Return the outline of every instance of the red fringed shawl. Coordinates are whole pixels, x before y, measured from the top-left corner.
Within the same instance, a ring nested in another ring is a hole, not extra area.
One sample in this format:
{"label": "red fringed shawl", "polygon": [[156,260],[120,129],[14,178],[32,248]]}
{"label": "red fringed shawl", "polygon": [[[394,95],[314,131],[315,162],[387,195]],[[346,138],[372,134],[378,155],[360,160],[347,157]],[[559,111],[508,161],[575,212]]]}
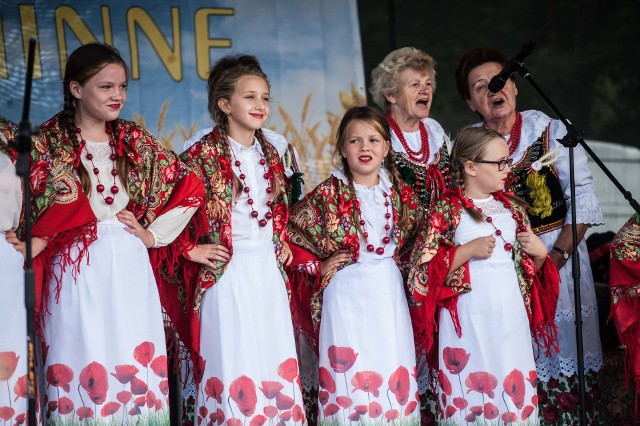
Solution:
{"label": "red fringed shawl", "polygon": [[[31,174],[33,236],[48,239],[48,244],[44,251],[34,259],[34,271],[36,275],[36,294],[43,294],[46,299],[48,287],[42,284],[52,276],[53,266],[50,261],[58,254],[62,268],[73,267],[77,271],[88,252],[88,247],[97,237],[97,220],[90,206],[88,197],[82,190],[77,171],[83,147],[76,139],[70,139],[60,125],[58,115],[41,125],[41,133],[33,139]],[[175,154],[161,145],[149,132],[132,122],[118,119],[109,123],[115,137],[117,156],[127,155],[129,162],[127,189],[130,199],[127,207],[144,227],[148,227],[158,216],[174,207],[198,207],[202,205],[204,192],[198,179],[179,160]],[[171,245],[152,250],[153,270],[157,269],[167,261],[182,254],[182,246]],[[73,247],[80,249],[76,258],[70,256]],[[60,291],[58,280],[57,297]]]}
{"label": "red fringed shawl", "polygon": [[[190,249],[196,244],[218,244],[226,246],[233,255],[231,220],[233,197],[233,171],[230,163],[224,155],[220,146],[218,129],[217,127],[181,155],[182,160],[204,184],[206,200],[204,222],[198,223],[195,216],[187,227],[189,235],[181,242]],[[197,357],[200,351],[200,304],[204,292],[215,284],[223,275],[228,263],[215,260],[213,268],[189,261],[186,257],[180,257],[171,265],[159,271],[156,276],[162,297],[180,302],[168,313],[179,335],[195,362],[194,366],[198,372]],[[284,171],[278,154],[271,144],[264,144],[271,157],[270,169],[280,182],[281,192],[274,197],[272,208],[273,239],[275,255],[286,282],[286,275],[279,260],[283,244],[286,239],[286,223],[288,219],[288,211]]]}
{"label": "red fringed shawl", "polygon": [[[417,303],[414,326],[420,330],[418,334],[425,347],[430,350],[434,343],[439,308],[446,308],[450,313],[458,336],[462,333],[457,315],[457,301],[459,296],[472,290],[467,263],[449,273],[451,265],[458,247],[454,245],[455,232],[460,220],[461,212],[464,207],[471,208],[462,195],[461,190],[446,190],[432,206],[427,216],[426,232],[420,233],[411,260],[412,267],[408,281],[408,285]],[[528,316],[531,333],[539,348],[543,348],[548,356],[552,347],[557,351],[557,328],[553,322],[559,293],[558,287],[559,277],[554,263],[547,257],[543,266],[537,271],[531,258],[525,255],[516,240],[514,247],[515,256],[514,263],[518,278],[518,282]],[[507,202],[524,223],[529,223],[524,209],[514,203],[501,192],[493,194],[503,202]]]}
{"label": "red fringed shawl", "polygon": [[636,399],[635,410],[636,416],[638,409],[638,395],[640,391],[640,216],[635,213],[617,233],[611,244],[611,253],[609,283],[611,295],[611,317],[613,317],[620,341],[625,351],[625,377],[628,388],[632,379],[636,385]]}
{"label": "red fringed shawl", "polygon": [[[336,250],[347,249],[353,253],[351,260],[341,267],[343,268],[358,261],[359,248],[360,244],[356,226],[353,220],[353,212],[358,202],[351,188],[335,176],[324,181],[292,208],[288,228],[294,259],[289,270],[292,291],[291,302],[292,315],[298,338],[303,335],[315,350],[317,355],[323,291],[336,273],[333,271],[321,278],[318,270],[320,261],[329,258]],[[418,232],[423,213],[417,198],[409,185],[403,184],[402,188],[391,190],[391,202],[394,220],[393,237],[397,247],[393,257],[401,271],[408,271],[406,262]],[[409,207],[410,214],[408,227],[404,228],[397,226],[402,203]],[[409,306],[413,303],[411,294],[407,294]]]}

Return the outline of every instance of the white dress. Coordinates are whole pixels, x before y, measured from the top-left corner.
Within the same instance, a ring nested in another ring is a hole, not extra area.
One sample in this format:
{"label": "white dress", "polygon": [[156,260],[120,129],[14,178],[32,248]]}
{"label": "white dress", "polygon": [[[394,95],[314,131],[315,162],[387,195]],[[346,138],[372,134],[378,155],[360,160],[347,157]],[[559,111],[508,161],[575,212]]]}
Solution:
{"label": "white dress", "polygon": [[[528,319],[511,254],[503,248],[504,242],[497,236],[495,249],[489,259],[469,260],[471,291],[458,297],[457,310],[462,336],[457,336],[449,311],[445,309],[440,309],[438,362],[440,367],[438,397],[440,424],[456,425],[477,424],[503,425],[510,419],[521,425],[537,425],[538,416],[535,365]],[[516,225],[509,210],[492,197],[473,201],[485,213],[493,218],[493,222],[507,242],[514,243]],[[476,223],[463,209],[460,222],[455,233],[455,245],[462,245],[476,238],[495,234],[495,229],[488,222]]]}
{"label": "white dress", "polygon": [[[540,356],[537,361],[537,373],[540,380],[545,382],[552,378],[557,378],[561,375],[572,376],[578,373],[574,297],[574,283],[572,275],[571,258],[559,271],[560,279],[558,304],[554,321],[558,327],[559,354],[552,350],[552,357]],[[584,361],[585,372],[598,372],[602,367],[603,363],[595,288],[585,238],[578,245],[580,261],[580,281]],[[532,110],[522,112],[522,132],[519,146],[512,156],[515,162],[520,160],[529,146],[534,143],[551,122],[550,149],[558,148],[559,158],[554,164],[558,172],[558,176],[568,207],[565,224],[571,224],[569,168],[568,150],[556,141],[566,135],[566,129],[560,121],[551,119],[541,112]],[[604,224],[603,213],[595,194],[595,186],[584,149],[580,146],[574,149],[576,193],[576,217],[577,223],[593,226]],[[551,253],[551,251],[560,232],[560,228],[539,235]]]}
{"label": "white dress", "polygon": [[[89,198],[91,207],[98,220],[96,241],[90,245],[87,260],[83,260],[77,273],[70,268],[62,271],[54,269],[54,278],[48,283],[50,297],[41,317],[44,335],[43,352],[47,399],[45,418],[47,422],[79,421],[90,419],[106,422],[100,424],[169,424],[166,344],[160,300],[147,249],[139,238],[124,231],[125,226],[114,215],[126,207],[129,199],[120,178],[115,177],[119,190],[112,205],[107,205],[95,188],[98,183],[91,162],[86,159],[86,152],[91,153],[107,196],[113,183],[111,153],[111,148],[106,142],[87,142],[81,162],[90,174],[92,191]],[[195,212],[195,208],[179,208],[173,209],[158,217],[148,228],[154,236],[156,248],[166,245],[175,239]],[[61,276],[61,284],[58,291],[56,276]]]}
{"label": "white dress", "polygon": [[[262,228],[257,223],[267,211],[267,182],[263,177],[264,172],[259,164],[262,151],[257,141],[250,147],[245,147],[229,138],[231,148],[238,160],[256,210],[259,214],[258,219],[251,217],[251,210],[247,202],[249,195],[243,191],[232,206],[232,230],[233,254],[225,272],[219,281],[205,292],[201,304],[201,355],[206,363],[202,380],[196,394],[195,424],[206,424],[210,421],[229,424],[272,424],[279,421],[289,424],[302,424],[306,422],[300,387],[299,370],[286,285],[277,263],[274,250],[272,221]],[[239,176],[241,171],[232,161],[234,173]]]}
{"label": "white dress", "polygon": [[5,232],[9,230],[15,230],[18,226],[22,205],[22,192],[20,179],[16,175],[15,167],[4,153],[0,153],[0,410],[4,409],[2,419],[10,420],[10,424],[17,423],[20,418],[24,420],[26,416],[27,402],[26,376],[27,372],[26,329],[26,312],[24,294],[24,272],[23,268],[24,260],[21,254],[10,244],[6,241]]}
{"label": "white dress", "polygon": [[[410,316],[401,273],[392,257],[396,247],[390,228],[386,234],[391,240],[386,246],[382,255],[367,251],[364,239],[360,234],[360,249],[358,262],[339,270],[324,290],[319,340],[319,424],[386,424],[393,421],[403,425],[419,424],[420,415],[418,410],[415,350]],[[385,212],[393,213],[391,207],[386,207],[384,193],[390,194],[391,184],[384,170],[380,174],[380,183],[369,189],[361,185],[354,184],[369,242],[377,248],[383,245],[382,239],[385,235],[385,224],[393,224],[393,216],[387,221]],[[335,176],[347,182],[342,172],[334,172]]]}

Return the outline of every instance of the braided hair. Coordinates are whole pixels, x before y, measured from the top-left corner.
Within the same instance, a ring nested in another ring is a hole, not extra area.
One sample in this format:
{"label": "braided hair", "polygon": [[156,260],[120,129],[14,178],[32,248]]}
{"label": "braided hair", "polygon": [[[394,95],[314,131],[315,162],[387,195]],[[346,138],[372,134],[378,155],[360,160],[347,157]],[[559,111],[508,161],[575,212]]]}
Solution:
{"label": "braided hair", "polygon": [[[63,92],[64,100],[63,109],[58,116],[61,127],[76,149],[79,147],[79,135],[75,120],[79,100],[71,93],[70,84],[75,81],[81,86],[106,66],[110,64],[116,64],[123,67],[128,81],[129,75],[128,67],[116,49],[105,44],[97,43],[90,43],[77,48],[69,57],[65,67],[63,85]],[[129,163],[126,156],[119,156],[116,161],[116,168],[123,185],[127,188]],[[83,190],[87,194],[91,194],[91,186],[88,172],[80,161],[78,171]],[[111,135],[117,135],[119,131],[115,121],[111,123]]]}
{"label": "braided hair", "polygon": [[[450,157],[449,171],[451,178],[451,189],[461,188],[464,193],[465,185],[465,162],[472,161],[482,160],[485,154],[487,146],[494,139],[505,139],[502,135],[494,130],[482,127],[464,127],[456,136],[452,151]],[[478,211],[474,209],[466,209],[469,215],[477,222],[481,222],[484,216]],[[526,203],[518,197],[506,196],[520,206],[526,207]]]}
{"label": "braided hair", "polygon": [[[208,110],[219,131],[219,148],[225,157],[233,164],[228,138],[228,131],[229,119],[226,113],[217,105],[221,99],[230,100],[240,79],[245,76],[256,76],[264,79],[270,89],[270,84],[267,76],[263,71],[256,57],[251,55],[239,55],[227,55],[215,63],[210,73],[208,80]],[[272,150],[267,149],[268,142],[262,131],[258,129],[254,134],[260,145],[268,163],[272,162],[274,154]],[[269,196],[271,200],[280,192],[281,187],[279,178],[273,173],[270,182],[273,190]],[[236,197],[240,194],[243,188],[239,179],[233,174],[233,189]]]}
{"label": "braided hair", "polygon": [[[391,139],[390,129],[385,116],[377,109],[367,106],[354,106],[345,113],[338,127],[336,135],[336,144],[333,156],[334,164],[342,169],[347,178],[349,187],[353,197],[356,198],[353,176],[348,164],[347,159],[342,156],[342,149],[347,141],[347,133],[349,124],[354,121],[362,121],[377,131],[388,144]],[[398,195],[404,183],[397,168],[392,149],[390,149],[383,162],[383,166],[389,173],[392,186]],[[400,203],[400,215],[397,226],[402,227],[407,227],[410,219],[409,209],[404,203]],[[360,219],[358,215],[357,209],[354,209],[352,219],[360,234],[364,233],[359,223]]]}

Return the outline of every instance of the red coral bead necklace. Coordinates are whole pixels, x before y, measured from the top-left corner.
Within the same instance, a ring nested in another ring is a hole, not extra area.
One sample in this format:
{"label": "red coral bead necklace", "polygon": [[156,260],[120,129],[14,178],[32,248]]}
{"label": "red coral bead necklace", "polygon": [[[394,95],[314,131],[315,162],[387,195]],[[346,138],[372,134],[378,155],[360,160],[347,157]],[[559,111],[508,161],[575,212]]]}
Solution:
{"label": "red coral bead necklace", "polygon": [[[243,186],[243,190],[248,196],[247,202],[251,209],[251,217],[257,220],[260,227],[265,227],[270,219],[272,219],[273,215],[270,210],[266,212],[263,219],[258,219],[259,213],[253,208],[254,201],[250,194],[250,188],[246,183],[246,175],[242,172],[241,163],[237,158],[231,148],[231,153],[233,157],[235,166],[238,167],[239,172],[239,178],[241,181]],[[271,186],[271,181],[273,174],[270,169],[268,171],[266,167],[266,160],[261,152],[259,163],[262,167],[264,172],[263,177],[267,182],[267,189],[266,187],[267,198],[273,192],[273,188]],[[269,209],[272,207],[273,203],[269,198],[266,203],[266,204]]]}
{"label": "red coral bead necklace", "polygon": [[375,252],[379,255],[383,255],[386,247],[390,240],[387,234],[390,228],[390,220],[392,216],[390,211],[390,207],[389,194],[385,191],[383,194],[385,200],[384,204],[386,209],[385,217],[386,221],[382,241],[383,245],[375,248],[373,244],[369,243],[368,238],[368,232],[364,228],[366,223],[363,217],[359,202],[356,203],[356,207],[360,218],[359,224],[363,227],[363,238],[364,236],[367,251],[371,252]]}
{"label": "red coral bead necklace", "polygon": [[390,127],[401,143],[408,157],[415,162],[427,164],[430,156],[430,151],[428,133],[424,124],[420,119],[419,121],[419,127],[421,142],[419,150],[415,151],[410,148],[408,143],[406,140],[402,131],[397,123],[389,113],[386,117]]}
{"label": "red coral bead necklace", "polygon": [[113,177],[113,184],[110,189],[110,191],[113,196],[109,196],[105,197],[104,193],[105,187],[102,183],[99,176],[99,170],[95,165],[93,161],[93,154],[87,151],[86,142],[81,133],[81,129],[77,127],[77,133],[81,140],[81,146],[83,146],[87,152],[85,158],[91,162],[93,172],[96,177],[97,181],[96,189],[98,193],[100,193],[104,201],[108,205],[113,204],[115,195],[120,191],[116,183],[118,172],[116,166],[116,159],[117,157],[115,149],[115,143],[111,134],[111,130],[107,125],[106,132],[109,136],[109,141],[108,143],[111,149],[110,158],[112,162],[112,167],[111,174]]}

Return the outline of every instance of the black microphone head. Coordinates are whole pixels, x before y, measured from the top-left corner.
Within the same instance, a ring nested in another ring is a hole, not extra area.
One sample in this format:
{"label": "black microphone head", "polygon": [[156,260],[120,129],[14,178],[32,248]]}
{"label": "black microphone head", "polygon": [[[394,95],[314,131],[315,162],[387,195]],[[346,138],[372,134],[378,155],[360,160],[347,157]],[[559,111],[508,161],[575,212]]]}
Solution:
{"label": "black microphone head", "polygon": [[493,93],[496,93],[503,89],[506,83],[506,80],[501,78],[501,74],[498,74],[491,79],[488,85],[488,89]]}

